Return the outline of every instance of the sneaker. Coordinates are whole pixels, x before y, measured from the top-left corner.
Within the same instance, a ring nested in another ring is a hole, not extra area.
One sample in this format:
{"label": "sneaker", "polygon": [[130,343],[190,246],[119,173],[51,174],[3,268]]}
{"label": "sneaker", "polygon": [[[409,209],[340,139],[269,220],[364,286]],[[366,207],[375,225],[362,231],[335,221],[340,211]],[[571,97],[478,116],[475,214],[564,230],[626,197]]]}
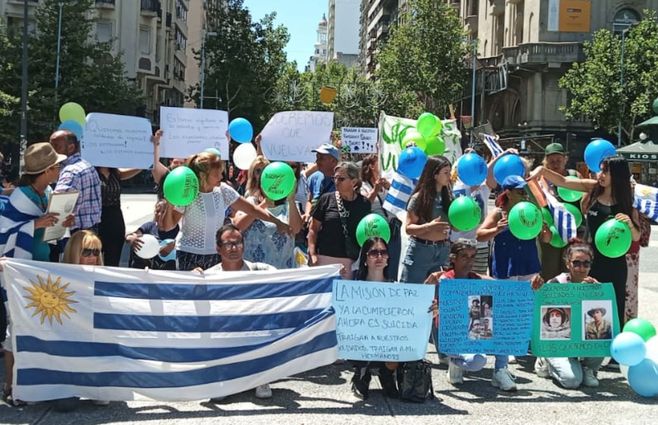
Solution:
{"label": "sneaker", "polygon": [[265,384],[257,387],[256,386],[255,393],[255,397],[259,399],[264,399],[271,398],[272,396],[272,391],[269,385],[270,384]]}
{"label": "sneaker", "polygon": [[504,391],[516,391],[517,389],[515,382],[514,384],[513,376],[507,368],[496,369],[493,375],[491,383],[495,387],[499,388]]}
{"label": "sneaker", "polygon": [[361,399],[366,400],[369,396],[369,386],[371,379],[371,373],[367,367],[356,367],[354,370],[354,374],[352,378],[351,385],[351,389],[355,396]]}
{"label": "sneaker", "polygon": [[395,377],[395,371],[392,371],[385,366],[382,366],[379,370],[379,378],[382,389],[386,397],[393,398],[399,398],[399,392],[397,387],[397,383]]}
{"label": "sneaker", "polygon": [[550,377],[549,366],[545,359],[540,357],[537,357],[534,367],[534,370],[537,376],[543,378],[548,378]]}
{"label": "sneaker", "polygon": [[451,358],[448,367],[448,380],[452,385],[463,384],[463,369],[456,364]]}
{"label": "sneaker", "polygon": [[598,387],[599,385],[599,380],[596,378],[595,373],[592,369],[587,368],[583,368],[583,385],[587,387]]}

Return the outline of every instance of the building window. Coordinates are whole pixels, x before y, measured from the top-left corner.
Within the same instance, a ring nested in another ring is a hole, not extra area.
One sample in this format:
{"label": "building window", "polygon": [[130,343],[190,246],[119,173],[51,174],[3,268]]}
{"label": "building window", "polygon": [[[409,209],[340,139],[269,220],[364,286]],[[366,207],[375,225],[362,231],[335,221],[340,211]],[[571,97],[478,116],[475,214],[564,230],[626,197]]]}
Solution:
{"label": "building window", "polygon": [[185,66],[180,60],[176,59],[174,59],[173,72],[173,76],[175,80],[184,81],[185,79]]}
{"label": "building window", "polygon": [[187,14],[188,12],[182,0],[176,0],[176,18],[180,20],[187,21]]}
{"label": "building window", "polygon": [[186,50],[186,43],[187,41],[185,37],[181,31],[177,28],[176,31],[176,49],[179,50]]}
{"label": "building window", "polygon": [[141,54],[145,55],[149,55],[151,52],[151,42],[150,37],[151,33],[150,28],[146,27],[141,27],[139,33],[139,45]]}
{"label": "building window", "polygon": [[113,23],[110,21],[98,21],[96,24],[96,40],[100,43],[104,43],[111,42],[113,38]]}
{"label": "building window", "polygon": [[641,17],[637,12],[629,8],[625,8],[618,11],[615,15],[613,21],[613,32],[620,34],[624,30],[628,28],[632,25],[640,21]]}

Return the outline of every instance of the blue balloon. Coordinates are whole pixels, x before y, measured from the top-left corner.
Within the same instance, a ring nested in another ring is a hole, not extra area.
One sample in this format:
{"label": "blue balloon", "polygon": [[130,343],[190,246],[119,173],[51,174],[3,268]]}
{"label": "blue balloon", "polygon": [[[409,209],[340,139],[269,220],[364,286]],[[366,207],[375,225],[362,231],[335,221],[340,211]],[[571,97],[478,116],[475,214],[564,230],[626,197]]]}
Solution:
{"label": "blue balloon", "polygon": [[418,147],[409,147],[402,151],[399,157],[399,161],[397,171],[408,178],[415,179],[419,178],[427,161],[427,157],[423,150]]}
{"label": "blue balloon", "polygon": [[628,380],[629,384],[634,391],[641,396],[646,397],[651,397],[658,396],[658,365],[652,359],[645,359],[637,365],[629,367],[628,374]]}
{"label": "blue balloon", "polygon": [[616,148],[609,141],[602,139],[595,139],[588,144],[584,152],[584,159],[589,169],[594,172],[600,172],[600,164],[605,158],[616,155]]}
{"label": "blue balloon", "polygon": [[469,153],[462,156],[457,163],[457,171],[460,180],[469,186],[479,186],[485,181],[488,172],[486,163],[484,159],[475,153]]}
{"label": "blue balloon", "polygon": [[646,352],[646,346],[642,337],[637,334],[630,332],[622,332],[613,339],[610,350],[611,352],[611,356],[620,364],[631,366],[634,366],[640,363],[645,358]]}
{"label": "blue balloon", "polygon": [[229,124],[229,131],[230,137],[234,140],[239,143],[249,143],[253,137],[253,128],[250,122],[244,118],[234,118]]}
{"label": "blue balloon", "polygon": [[84,132],[84,130],[82,126],[76,121],[72,120],[66,120],[59,125],[58,130],[67,130],[75,134],[78,139],[78,140],[82,139]]}
{"label": "blue balloon", "polygon": [[519,156],[514,154],[507,154],[497,160],[494,166],[494,171],[493,169],[495,180],[501,185],[506,177],[515,175],[523,178],[525,175],[525,165]]}

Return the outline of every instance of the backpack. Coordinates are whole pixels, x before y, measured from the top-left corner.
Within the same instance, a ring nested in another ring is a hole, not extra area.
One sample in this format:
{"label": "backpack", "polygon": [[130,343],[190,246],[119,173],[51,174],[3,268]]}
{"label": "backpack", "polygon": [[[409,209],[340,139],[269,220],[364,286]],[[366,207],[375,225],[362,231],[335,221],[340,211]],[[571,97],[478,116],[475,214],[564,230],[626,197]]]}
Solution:
{"label": "backpack", "polygon": [[431,371],[431,363],[425,360],[407,362],[400,365],[398,369],[398,378],[399,398],[404,401],[416,403],[424,403],[426,400],[435,398],[433,389]]}

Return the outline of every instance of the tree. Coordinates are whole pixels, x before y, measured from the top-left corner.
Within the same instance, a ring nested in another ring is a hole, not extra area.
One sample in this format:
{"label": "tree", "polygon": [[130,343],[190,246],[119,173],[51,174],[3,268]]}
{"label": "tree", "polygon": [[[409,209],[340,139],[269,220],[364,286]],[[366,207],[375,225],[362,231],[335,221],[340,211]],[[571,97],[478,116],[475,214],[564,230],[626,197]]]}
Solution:
{"label": "tree", "polygon": [[656,12],[647,10],[644,19],[636,26],[629,29],[624,38],[623,85],[621,81],[621,56],[622,42],[621,35],[617,35],[604,28],[594,34],[592,41],[584,43],[585,62],[575,63],[560,80],[560,86],[568,91],[569,102],[562,109],[568,119],[579,117],[591,120],[596,128],[601,128],[615,134],[620,119],[622,123],[622,137],[632,141],[635,125],[651,116],[651,102],[658,94],[656,83],[658,79],[658,22],[656,18]]}
{"label": "tree", "polygon": [[445,2],[432,0],[409,0],[398,25],[393,28],[389,38],[379,53],[375,56],[380,68],[377,75],[388,98],[387,112],[405,116],[414,116],[423,111],[429,111],[441,116],[445,115],[450,104],[459,100],[462,95],[467,75],[463,60],[467,53],[468,46],[465,42],[463,27],[454,8]]}

